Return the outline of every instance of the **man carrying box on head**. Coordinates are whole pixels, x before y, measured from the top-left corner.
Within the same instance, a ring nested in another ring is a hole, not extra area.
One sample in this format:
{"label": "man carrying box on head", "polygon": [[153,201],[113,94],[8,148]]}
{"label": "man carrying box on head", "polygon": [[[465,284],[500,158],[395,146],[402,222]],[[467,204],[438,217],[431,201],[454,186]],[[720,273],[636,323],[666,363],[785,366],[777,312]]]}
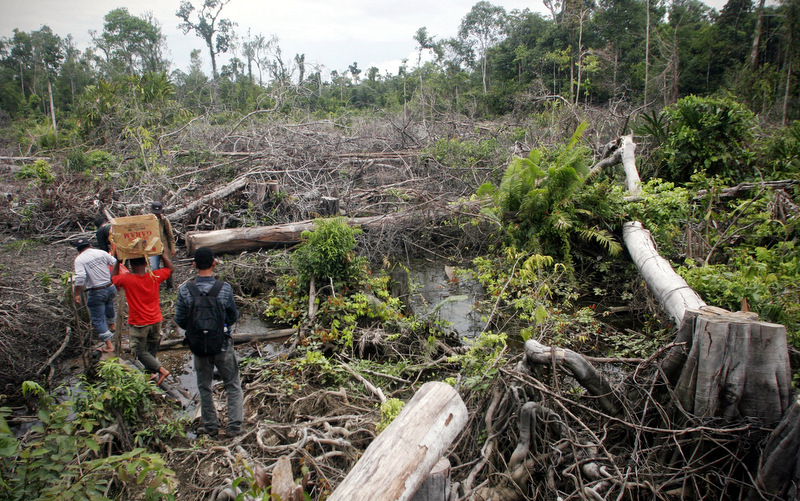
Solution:
{"label": "man carrying box on head", "polygon": [[146,257],[137,257],[127,260],[132,273],[120,274],[118,261],[111,272],[114,285],[126,291],[125,295],[129,310],[128,321],[131,330],[130,339],[131,349],[147,371],[153,374],[152,379],[157,379],[156,384],[160,386],[170,372],[162,366],[156,357],[161,338],[161,326],[163,318],[160,308],[159,299],[160,284],[171,276],[173,266],[166,251],[161,255],[165,268],[148,272]]}
{"label": "man carrying box on head", "polygon": [[81,293],[84,288],[87,292],[87,305],[93,325],[103,343],[97,351],[109,353],[115,351],[111,342],[113,336],[112,331],[115,327],[116,312],[114,306],[114,299],[118,293],[112,282],[109,266],[118,265],[117,260],[106,252],[99,249],[93,249],[88,239],[79,237],[76,244],[78,254],[74,263],[75,276],[74,283],[74,299],[77,304],[81,304]]}

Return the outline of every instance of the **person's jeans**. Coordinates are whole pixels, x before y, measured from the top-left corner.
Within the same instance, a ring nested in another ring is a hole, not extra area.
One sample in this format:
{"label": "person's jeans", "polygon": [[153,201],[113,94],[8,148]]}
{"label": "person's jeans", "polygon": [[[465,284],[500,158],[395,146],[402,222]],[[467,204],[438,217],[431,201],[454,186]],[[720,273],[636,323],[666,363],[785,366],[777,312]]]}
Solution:
{"label": "person's jeans", "polygon": [[160,343],[161,337],[161,322],[144,326],[131,326],[130,341],[131,350],[149,373],[155,373],[159,371],[161,364],[156,357]]}
{"label": "person's jeans", "polygon": [[217,430],[220,425],[214,404],[212,389],[212,379],[215,366],[219,371],[223,380],[227,394],[228,412],[227,430],[232,431],[240,429],[243,419],[243,412],[242,407],[243,399],[238,366],[232,341],[229,337],[226,349],[221,353],[213,356],[203,357],[194,356],[194,361],[201,404],[201,414],[204,427],[208,430]]}
{"label": "person's jeans", "polygon": [[113,337],[108,326],[109,323],[115,323],[116,315],[114,304],[114,300],[117,295],[117,288],[112,285],[103,289],[87,291],[87,307],[89,311],[92,323],[98,334],[101,341],[105,342]]}
{"label": "person's jeans", "polygon": [[161,262],[161,256],[159,255],[148,256],[148,258],[151,270],[155,270],[160,268]]}

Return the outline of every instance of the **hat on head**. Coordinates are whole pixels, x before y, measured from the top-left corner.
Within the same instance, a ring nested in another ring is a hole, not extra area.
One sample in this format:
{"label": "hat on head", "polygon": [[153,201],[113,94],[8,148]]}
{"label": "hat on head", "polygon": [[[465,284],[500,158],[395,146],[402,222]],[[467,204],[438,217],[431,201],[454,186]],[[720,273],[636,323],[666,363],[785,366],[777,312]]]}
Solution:
{"label": "hat on head", "polygon": [[197,268],[201,270],[205,270],[210,268],[213,264],[215,259],[213,250],[208,247],[200,247],[195,251],[194,256],[194,262]]}
{"label": "hat on head", "polygon": [[77,239],[76,246],[77,251],[81,251],[86,248],[91,247],[91,245],[90,241],[86,238],[81,238]]}
{"label": "hat on head", "polygon": [[158,201],[153,201],[151,204],[151,209],[152,213],[156,214],[160,214],[163,213],[163,206],[162,202]]}

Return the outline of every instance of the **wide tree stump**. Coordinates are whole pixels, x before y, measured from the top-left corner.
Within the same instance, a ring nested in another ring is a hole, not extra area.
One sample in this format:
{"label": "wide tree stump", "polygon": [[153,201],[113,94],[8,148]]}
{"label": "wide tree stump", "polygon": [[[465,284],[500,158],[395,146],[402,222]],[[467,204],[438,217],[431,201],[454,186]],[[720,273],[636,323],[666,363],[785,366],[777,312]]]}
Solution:
{"label": "wide tree stump", "polygon": [[698,417],[705,418],[717,417],[733,421],[743,418],[758,418],[766,426],[772,426],[779,422],[791,403],[791,375],[785,326],[759,321],[750,314],[740,314],[714,310],[691,310],[684,322],[694,327],[689,349],[675,389],[675,394],[684,410]]}
{"label": "wide tree stump", "polygon": [[465,405],[454,388],[443,382],[428,382],[422,386],[390,425],[372,442],[347,476],[332,494],[328,501],[348,501],[357,500],[386,501],[409,500],[416,493],[457,435],[467,423],[468,413]]}

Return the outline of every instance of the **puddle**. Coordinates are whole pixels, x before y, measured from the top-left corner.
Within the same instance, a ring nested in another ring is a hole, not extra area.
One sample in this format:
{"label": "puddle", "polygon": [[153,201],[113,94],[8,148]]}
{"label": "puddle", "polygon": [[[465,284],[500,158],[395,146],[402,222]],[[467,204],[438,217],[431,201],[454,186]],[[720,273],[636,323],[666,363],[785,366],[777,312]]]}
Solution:
{"label": "puddle", "polygon": [[479,313],[474,310],[474,306],[484,293],[482,286],[470,275],[459,274],[451,280],[448,276],[448,271],[443,263],[420,262],[422,263],[412,263],[412,268],[409,274],[411,294],[409,302],[413,312],[422,318],[443,321],[444,328],[457,332],[461,338],[474,338],[483,330],[484,326]]}

